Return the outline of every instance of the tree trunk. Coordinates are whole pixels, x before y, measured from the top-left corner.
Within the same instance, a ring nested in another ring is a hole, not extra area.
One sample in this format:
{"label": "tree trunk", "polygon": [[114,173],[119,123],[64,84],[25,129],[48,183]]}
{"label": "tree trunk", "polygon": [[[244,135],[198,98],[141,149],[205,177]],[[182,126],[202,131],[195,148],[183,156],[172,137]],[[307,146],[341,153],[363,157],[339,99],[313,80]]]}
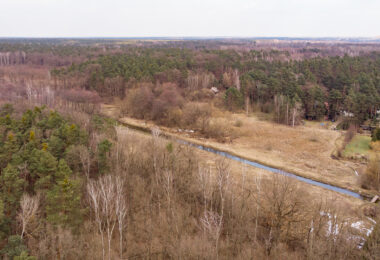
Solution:
{"label": "tree trunk", "polygon": [[247,95],[246,98],[246,114],[248,117],[249,113],[249,95]]}
{"label": "tree trunk", "polygon": [[286,125],[290,124],[289,123],[289,101],[287,101],[286,112]]}

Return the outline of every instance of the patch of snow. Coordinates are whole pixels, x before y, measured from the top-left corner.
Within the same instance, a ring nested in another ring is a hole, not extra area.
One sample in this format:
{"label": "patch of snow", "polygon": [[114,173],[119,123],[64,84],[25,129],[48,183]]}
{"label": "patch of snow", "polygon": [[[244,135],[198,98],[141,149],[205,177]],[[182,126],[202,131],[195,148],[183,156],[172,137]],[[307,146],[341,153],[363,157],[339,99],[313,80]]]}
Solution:
{"label": "patch of snow", "polygon": [[[365,222],[360,220],[355,222],[350,223],[345,221],[344,225],[350,225],[350,227],[355,229],[359,231],[359,235],[356,235],[352,234],[346,239],[354,241],[357,243],[357,246],[360,250],[364,245],[365,243],[367,238],[372,232],[376,223],[376,221],[371,218],[367,217],[367,218],[373,225],[369,228],[367,228]],[[326,236],[331,236],[332,234],[335,238],[339,233],[339,228],[338,224],[333,225],[335,224],[332,223],[336,223],[337,217],[335,214],[334,217],[331,213],[322,211],[320,213],[321,216],[327,216],[328,219],[327,224]],[[311,224],[311,231],[313,231],[313,221]]]}
{"label": "patch of snow", "polygon": [[363,224],[363,221],[359,221],[351,223],[351,227],[358,229],[362,229],[361,228]]}
{"label": "patch of snow", "polygon": [[310,232],[312,233],[314,231],[314,227],[313,218],[311,221],[311,225]]}
{"label": "patch of snow", "polygon": [[366,229],[367,233],[367,235],[366,233],[367,237],[371,234],[374,228],[373,225],[370,229]]}
{"label": "patch of snow", "polygon": [[194,133],[195,131],[194,130],[190,130],[186,129],[185,130],[181,129],[177,129],[178,132],[183,132],[190,133]]}
{"label": "patch of snow", "polygon": [[351,227],[357,229],[366,234],[367,238],[372,232],[374,227],[372,225],[372,227],[368,229],[369,228],[364,227],[364,222],[362,221],[358,221],[353,223],[352,222]]}
{"label": "patch of snow", "polygon": [[333,223],[332,220],[333,218],[336,223],[337,216],[335,214],[332,218],[332,216],[328,211],[327,213],[322,211],[322,212],[319,213],[323,216],[328,216],[328,220],[329,219],[327,223],[328,227],[326,234],[328,236],[332,235],[331,234],[335,236],[339,234],[339,228],[338,224],[335,224],[335,227],[333,227]]}
{"label": "patch of snow", "polygon": [[369,217],[366,218],[374,224],[378,223],[373,219]]}

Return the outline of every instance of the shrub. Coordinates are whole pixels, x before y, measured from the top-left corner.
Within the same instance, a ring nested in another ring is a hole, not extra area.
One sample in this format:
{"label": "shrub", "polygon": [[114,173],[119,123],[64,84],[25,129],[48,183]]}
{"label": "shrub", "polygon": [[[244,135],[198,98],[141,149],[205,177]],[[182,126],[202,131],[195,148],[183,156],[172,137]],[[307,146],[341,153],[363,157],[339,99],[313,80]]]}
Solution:
{"label": "shrub", "polygon": [[25,246],[21,237],[17,235],[13,235],[8,238],[8,242],[6,245],[0,252],[5,255],[9,257],[9,259],[13,259],[13,258],[21,255],[23,251],[27,251],[27,247]]}
{"label": "shrub", "polygon": [[179,108],[173,108],[168,111],[167,121],[166,124],[170,126],[177,126],[181,124],[182,116],[183,118],[183,113],[181,109]]}
{"label": "shrub", "polygon": [[376,128],[372,133],[372,141],[375,141],[373,142],[380,140],[380,128]]}
{"label": "shrub", "polygon": [[235,127],[239,127],[243,126],[243,124],[242,120],[238,119],[237,119],[234,124]]}
{"label": "shrub", "polygon": [[380,190],[380,158],[378,155],[371,158],[366,171],[361,177],[361,184],[362,188],[366,189],[370,189],[372,188],[376,190]]}
{"label": "shrub", "polygon": [[172,84],[168,84],[156,89],[158,96],[153,102],[152,113],[152,119],[165,124],[165,120],[168,114],[169,110],[176,108],[180,108],[181,107],[183,103],[183,99],[178,90],[176,86]]}
{"label": "shrub", "polygon": [[349,129],[350,125],[351,127],[352,121],[353,120],[347,120],[347,119],[343,121],[337,125],[337,129],[341,130],[345,130]]}
{"label": "shrub", "polygon": [[205,136],[208,138],[213,138],[220,142],[226,142],[229,135],[231,135],[232,131],[231,127],[227,124],[229,123],[224,120],[220,119],[216,120],[214,120],[210,122],[207,126],[204,131]]}
{"label": "shrub", "polygon": [[131,115],[134,117],[142,119],[143,118],[145,119],[150,116],[151,111],[154,98],[154,96],[152,90],[146,86],[144,86],[137,89],[130,90],[127,94],[127,98],[125,103],[126,104],[122,106],[122,113]]}
{"label": "shrub", "polygon": [[227,89],[227,90],[224,97],[224,101],[226,106],[229,110],[241,109],[244,103],[243,96],[240,91],[233,87],[231,87]]}
{"label": "shrub", "polygon": [[196,101],[209,100],[213,98],[214,96],[214,94],[208,89],[203,89],[199,90],[191,91],[188,96],[189,100]]}
{"label": "shrub", "polygon": [[193,127],[199,127],[203,133],[209,122],[211,115],[212,110],[210,105],[209,104],[197,103],[189,103],[185,105],[184,109],[183,118],[183,122],[184,126]]}

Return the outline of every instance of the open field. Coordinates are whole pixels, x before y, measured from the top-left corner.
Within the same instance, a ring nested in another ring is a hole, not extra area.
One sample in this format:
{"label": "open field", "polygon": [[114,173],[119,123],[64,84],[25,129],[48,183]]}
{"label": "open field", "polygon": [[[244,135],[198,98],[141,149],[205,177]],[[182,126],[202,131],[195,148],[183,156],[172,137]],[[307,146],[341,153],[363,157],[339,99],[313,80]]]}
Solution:
{"label": "open field", "polygon": [[368,155],[370,151],[370,145],[371,139],[369,136],[357,135],[352,139],[350,143],[347,144],[344,151],[343,152],[343,156],[348,158],[352,157],[356,155]]}
{"label": "open field", "polygon": [[[336,148],[337,139],[341,139],[342,135],[340,131],[331,130],[319,124],[307,124],[304,126],[291,127],[277,124],[267,121],[261,120],[255,115],[247,116],[243,114],[224,114],[223,118],[228,126],[234,128],[236,137],[232,142],[221,143],[211,139],[204,139],[195,132],[181,132],[177,129],[161,127],[162,130],[179,137],[184,138],[188,138],[193,142],[197,142],[245,158],[270,166],[282,169],[312,179],[355,191],[367,193],[359,187],[359,176],[355,175],[355,170],[360,173],[365,170],[365,165],[356,162],[337,160],[330,157]],[[155,127],[154,123],[128,118],[121,118],[122,122],[147,128]],[[117,108],[110,106],[103,106],[103,112],[109,115],[117,114]],[[241,125],[235,126],[237,121],[241,122]]]}
{"label": "open field", "polygon": [[336,140],[341,137],[342,133],[338,131],[331,130],[319,124],[307,124],[304,126],[291,127],[260,120],[256,116],[247,117],[241,114],[232,114],[229,119],[231,123],[235,120],[239,120],[244,123],[240,128],[244,135],[235,139],[231,144],[222,144],[235,152],[254,159],[269,165],[274,165],[280,168],[305,176],[325,182],[336,184],[342,187],[360,190],[358,182],[358,178],[353,170],[361,171],[364,165],[347,161],[334,160],[331,156],[336,147]]}

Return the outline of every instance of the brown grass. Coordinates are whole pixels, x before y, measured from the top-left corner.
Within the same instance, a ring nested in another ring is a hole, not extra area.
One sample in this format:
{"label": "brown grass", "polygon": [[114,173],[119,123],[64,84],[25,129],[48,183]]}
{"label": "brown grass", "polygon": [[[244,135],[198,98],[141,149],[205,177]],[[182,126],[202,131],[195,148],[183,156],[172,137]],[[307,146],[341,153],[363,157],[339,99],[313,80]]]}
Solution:
{"label": "brown grass", "polygon": [[[222,120],[227,127],[222,130],[233,129],[233,139],[226,138],[231,141],[222,143],[217,139],[205,139],[196,134],[182,133],[178,133],[176,129],[162,128],[165,131],[173,135],[183,138],[190,138],[190,141],[198,142],[239,156],[248,159],[291,172],[316,180],[357,191],[365,192],[360,186],[360,182],[354,171],[364,167],[358,163],[332,159],[332,155],[339,140],[342,136],[341,132],[328,129],[317,124],[307,124],[307,126],[298,126],[294,128],[259,119],[255,116],[246,116],[242,114],[234,114],[226,113],[222,118],[216,119],[215,116],[221,117],[223,114],[214,113],[213,121]],[[121,120],[132,124],[150,128],[155,124],[129,118],[124,118]],[[233,126],[237,120],[244,123],[239,127]]]}

